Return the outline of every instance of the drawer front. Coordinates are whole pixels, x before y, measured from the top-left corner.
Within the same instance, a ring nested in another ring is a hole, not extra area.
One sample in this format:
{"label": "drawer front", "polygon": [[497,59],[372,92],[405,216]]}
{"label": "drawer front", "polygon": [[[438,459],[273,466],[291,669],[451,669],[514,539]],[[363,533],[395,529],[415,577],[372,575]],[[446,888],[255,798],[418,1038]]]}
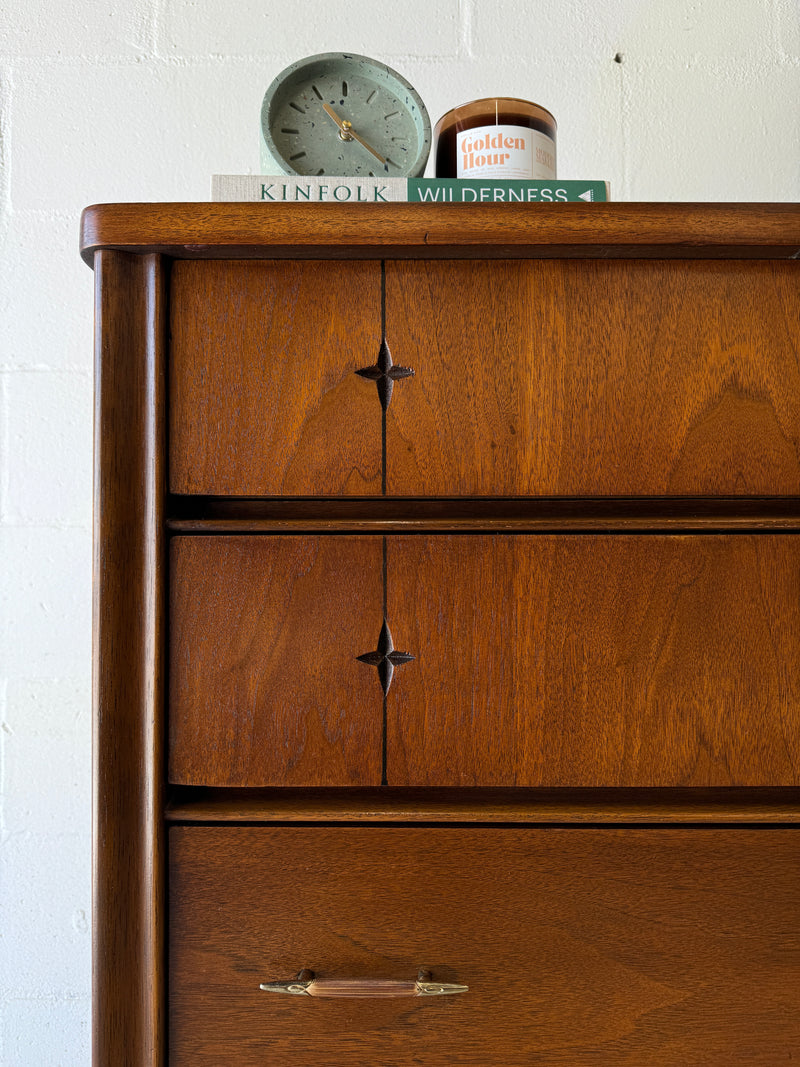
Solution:
{"label": "drawer front", "polygon": [[800,493],[800,319],[797,314],[800,279],[795,263],[756,261],[541,260],[389,262],[386,279],[387,334],[395,361],[414,367],[415,377],[397,390],[387,414],[387,484],[389,493],[400,495],[776,495]]}
{"label": "drawer front", "polygon": [[179,537],[171,540],[170,586],[169,780],[175,783],[217,785],[380,785],[382,749],[382,703],[369,669],[355,658],[353,648],[363,653],[374,647],[376,621],[382,618],[382,545],[379,537]]}
{"label": "drawer front", "polygon": [[[772,1066],[789,1060],[800,1045],[800,840],[795,830],[702,829],[267,828],[176,827],[170,830],[170,1067],[260,1067],[311,1063],[392,1067],[423,1063],[491,1067],[611,1065],[615,1067],[730,1067],[735,1064]],[[291,980],[306,967],[322,980],[409,980],[423,968],[439,981],[469,986],[468,992],[450,996],[385,999],[316,999],[259,991],[260,983]]]}
{"label": "drawer front", "polygon": [[381,493],[381,410],[375,399],[375,384],[353,372],[376,362],[381,341],[380,263],[368,262],[177,261],[172,267],[170,299],[169,430],[169,480],[172,493],[280,496],[357,496]]}
{"label": "drawer front", "polygon": [[[171,549],[170,778],[174,783],[236,786],[311,785],[487,786],[774,786],[800,783],[800,540],[794,535],[430,535],[349,536],[178,537]],[[380,653],[385,601],[393,651]],[[391,678],[381,672],[392,658]]]}
{"label": "drawer front", "polygon": [[392,537],[388,550],[388,612],[397,645],[417,656],[398,676],[388,695],[388,780],[395,785],[635,786],[791,785],[800,782],[800,540],[795,535]]}
{"label": "drawer front", "polygon": [[392,394],[380,396],[379,350],[383,333],[381,270],[378,262],[177,261],[172,268],[170,300],[170,487],[177,494],[268,496],[372,496],[415,496],[797,495],[800,491],[800,328],[796,263],[631,260],[397,261],[386,263],[385,332],[393,362]]}

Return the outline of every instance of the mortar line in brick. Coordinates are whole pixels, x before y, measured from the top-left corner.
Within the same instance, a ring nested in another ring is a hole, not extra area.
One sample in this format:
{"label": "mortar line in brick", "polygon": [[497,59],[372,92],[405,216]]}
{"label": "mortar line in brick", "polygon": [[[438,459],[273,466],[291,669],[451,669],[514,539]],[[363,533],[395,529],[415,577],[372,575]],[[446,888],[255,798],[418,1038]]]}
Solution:
{"label": "mortar line in brick", "polygon": [[0,991],[0,1003],[13,1003],[28,1002],[38,1004],[62,1004],[91,1005],[91,994],[63,992],[42,993],[37,990],[24,991],[24,989],[20,991],[15,987],[9,987]]}
{"label": "mortar line in brick", "polygon": [[149,23],[148,27],[149,45],[150,51],[154,58],[161,58],[160,44],[159,39],[160,35],[162,7],[166,2],[166,0],[151,0],[149,7]]}
{"label": "mortar line in brick", "polygon": [[10,444],[8,388],[10,374],[15,372],[5,370],[0,372],[0,526],[8,525],[9,488],[10,488],[8,459]]}
{"label": "mortar line in brick", "polygon": [[783,19],[789,17],[797,18],[796,5],[796,0],[789,0],[788,4],[785,0],[767,0],[768,18],[770,29],[770,44],[772,53],[782,63],[793,60],[797,60],[797,56],[790,52],[785,51],[783,44],[783,35],[781,25]]}
{"label": "mortar line in brick", "polygon": [[92,526],[90,522],[81,522],[55,521],[45,522],[38,518],[30,520],[10,515],[2,522],[2,529],[7,531],[18,530],[61,532],[81,532],[88,535],[92,535]]}
{"label": "mortar line in brick", "polygon": [[472,25],[473,21],[473,6],[474,0],[459,0],[459,19],[460,23],[459,44],[459,50],[462,56],[466,58],[474,58]]}
{"label": "mortar line in brick", "polygon": [[620,137],[622,161],[622,194],[620,199],[629,200],[631,196],[630,151],[631,105],[631,95],[630,84],[625,67],[624,61],[619,65],[620,87]]}
{"label": "mortar line in brick", "polygon": [[81,209],[70,210],[53,208],[23,207],[14,211],[14,218],[19,222],[30,220],[41,222],[64,222],[79,225],[81,214]]}
{"label": "mortar line in brick", "polygon": [[11,150],[12,136],[12,104],[14,84],[13,71],[13,66],[10,61],[5,71],[0,71],[0,225],[8,223],[12,213],[11,190],[11,166],[12,154]]}
{"label": "mortar line in brick", "polygon": [[6,836],[6,814],[5,810],[6,784],[6,746],[5,739],[7,735],[7,713],[8,707],[7,700],[8,680],[0,677],[0,840],[4,840]]}
{"label": "mortar line in brick", "polygon": [[0,366],[0,374],[21,374],[78,377],[91,382],[93,375],[92,367],[84,364],[72,366],[54,366],[43,363],[38,364],[17,364],[6,366]]}

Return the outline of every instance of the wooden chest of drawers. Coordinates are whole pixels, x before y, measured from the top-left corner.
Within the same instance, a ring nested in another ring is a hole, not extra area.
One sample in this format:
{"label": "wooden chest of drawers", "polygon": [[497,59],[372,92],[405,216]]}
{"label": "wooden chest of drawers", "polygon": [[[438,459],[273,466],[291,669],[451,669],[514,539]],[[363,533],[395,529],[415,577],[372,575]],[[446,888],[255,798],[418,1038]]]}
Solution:
{"label": "wooden chest of drawers", "polygon": [[[800,1049],[800,807],[800,274],[800,210],[791,205],[637,205],[539,207],[124,205],[87,209],[82,248],[97,278],[95,749],[95,1067],[243,1067],[257,1064],[404,1065],[777,1065]],[[431,996],[443,984],[468,990]]]}

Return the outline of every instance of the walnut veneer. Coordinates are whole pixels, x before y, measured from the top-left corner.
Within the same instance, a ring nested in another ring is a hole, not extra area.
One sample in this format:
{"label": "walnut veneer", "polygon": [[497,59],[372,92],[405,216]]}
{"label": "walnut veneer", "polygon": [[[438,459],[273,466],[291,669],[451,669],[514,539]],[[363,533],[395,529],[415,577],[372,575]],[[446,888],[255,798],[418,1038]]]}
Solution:
{"label": "walnut veneer", "polygon": [[[94,1067],[206,1067],[309,1063],[403,1067],[413,1064],[673,1067],[784,1063],[800,1046],[800,541],[800,208],[794,205],[188,205],[99,205],[84,212],[82,250],[96,278]],[[420,971],[470,991],[446,996],[311,999],[261,990],[303,971],[338,989],[411,988]]]}

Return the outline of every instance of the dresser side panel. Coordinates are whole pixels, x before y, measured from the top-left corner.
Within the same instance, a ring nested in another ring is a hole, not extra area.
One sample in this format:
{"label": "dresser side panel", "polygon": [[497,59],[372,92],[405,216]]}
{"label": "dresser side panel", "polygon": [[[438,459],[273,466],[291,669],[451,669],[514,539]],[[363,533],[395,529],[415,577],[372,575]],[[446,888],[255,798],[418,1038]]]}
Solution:
{"label": "dresser side panel", "polygon": [[161,1067],[164,1062],[163,1023],[165,987],[163,969],[163,804],[162,771],[164,567],[164,374],[166,293],[165,270],[160,256],[101,251],[96,256],[95,507],[94,519],[94,824],[93,1067]]}

